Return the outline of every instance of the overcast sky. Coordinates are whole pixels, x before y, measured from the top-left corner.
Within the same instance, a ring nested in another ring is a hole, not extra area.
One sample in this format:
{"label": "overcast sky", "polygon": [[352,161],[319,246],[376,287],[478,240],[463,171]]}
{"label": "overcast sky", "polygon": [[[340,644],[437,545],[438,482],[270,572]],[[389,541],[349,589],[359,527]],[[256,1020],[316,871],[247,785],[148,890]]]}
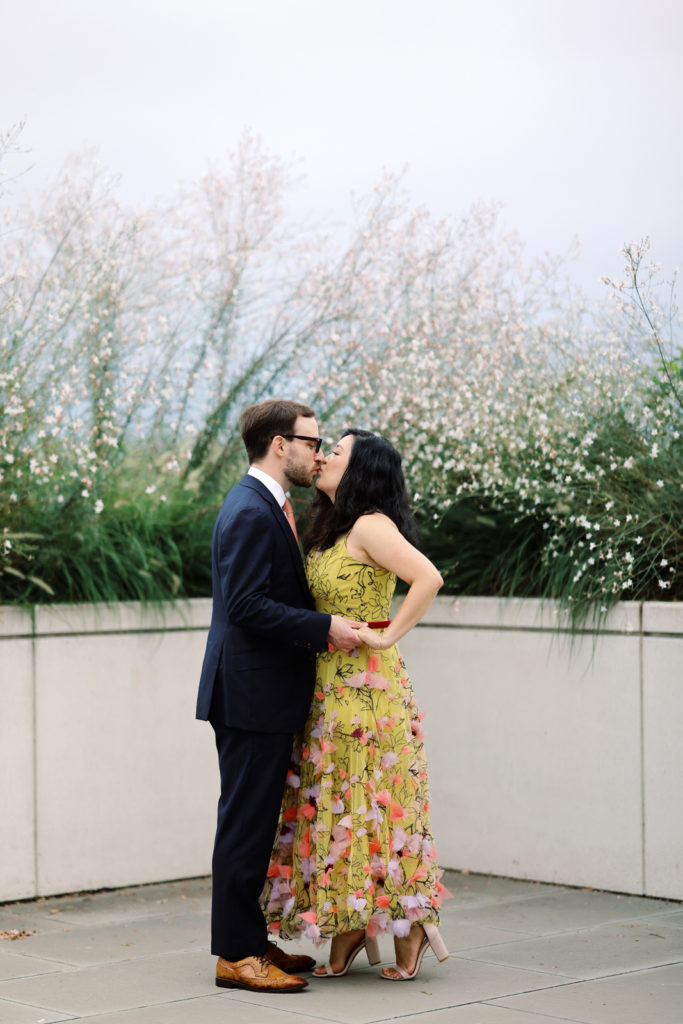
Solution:
{"label": "overcast sky", "polygon": [[201,172],[235,146],[244,127],[253,128],[273,152],[301,157],[308,184],[302,196],[320,216],[346,214],[350,191],[370,189],[385,167],[396,170],[409,165],[407,181],[414,197],[438,213],[462,214],[475,199],[502,201],[506,223],[527,240],[529,253],[564,250],[578,234],[583,250],[574,275],[594,295],[600,274],[620,271],[617,253],[623,241],[651,236],[654,256],[670,272],[680,263],[683,247],[683,141],[681,101],[683,94],[683,0],[433,0],[70,0],[0,0],[0,131],[27,116],[23,142],[35,167],[22,185],[30,189],[55,172],[66,155],[87,145],[99,145],[103,161],[123,174],[123,195],[142,202]]}

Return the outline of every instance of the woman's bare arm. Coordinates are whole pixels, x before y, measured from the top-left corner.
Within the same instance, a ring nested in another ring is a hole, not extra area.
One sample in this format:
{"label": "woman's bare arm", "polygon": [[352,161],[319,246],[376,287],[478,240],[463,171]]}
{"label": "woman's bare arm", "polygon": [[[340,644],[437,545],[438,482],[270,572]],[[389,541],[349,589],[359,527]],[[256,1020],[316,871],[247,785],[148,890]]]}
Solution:
{"label": "woman's bare arm", "polygon": [[391,624],[381,633],[366,627],[360,627],[358,637],[368,646],[377,649],[387,649],[403,637],[424,615],[443,583],[440,573],[430,561],[401,535],[393,522],[381,512],[359,517],[347,537],[347,548],[352,557],[372,565],[389,570],[409,585],[409,590]]}

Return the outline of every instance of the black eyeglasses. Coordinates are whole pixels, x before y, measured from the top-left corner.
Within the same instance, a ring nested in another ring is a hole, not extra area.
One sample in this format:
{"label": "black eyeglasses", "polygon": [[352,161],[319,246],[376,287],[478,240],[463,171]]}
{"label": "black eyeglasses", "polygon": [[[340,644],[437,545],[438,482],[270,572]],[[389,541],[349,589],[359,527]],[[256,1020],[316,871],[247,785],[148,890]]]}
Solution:
{"label": "black eyeglasses", "polygon": [[287,434],[289,435],[279,435],[286,439],[292,440],[293,439],[298,439],[315,443],[315,453],[319,452],[323,443],[323,439],[302,435]]}

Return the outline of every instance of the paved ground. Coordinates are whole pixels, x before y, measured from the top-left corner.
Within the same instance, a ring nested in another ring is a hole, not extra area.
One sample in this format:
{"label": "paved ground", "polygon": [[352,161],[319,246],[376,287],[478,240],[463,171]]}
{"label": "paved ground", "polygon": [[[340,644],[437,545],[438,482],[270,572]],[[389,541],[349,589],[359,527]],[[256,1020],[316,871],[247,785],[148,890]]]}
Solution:
{"label": "paved ground", "polygon": [[[445,880],[456,896],[446,904],[442,931],[452,955],[443,965],[429,955],[416,982],[389,983],[359,958],[346,978],[312,981],[305,992],[283,996],[259,996],[245,991],[216,989],[213,982],[214,961],[207,952],[209,917],[209,880],[202,879],[0,906],[0,930],[21,929],[35,933],[26,938],[0,941],[0,1024],[33,1024],[72,1020],[112,1024],[309,1024],[324,1022],[351,1024],[398,1020],[405,1024],[558,1024],[558,1020],[594,1024],[683,1024],[683,904],[484,877],[450,874]],[[382,939],[382,953],[390,961],[391,943]],[[295,948],[312,952],[303,942]]]}

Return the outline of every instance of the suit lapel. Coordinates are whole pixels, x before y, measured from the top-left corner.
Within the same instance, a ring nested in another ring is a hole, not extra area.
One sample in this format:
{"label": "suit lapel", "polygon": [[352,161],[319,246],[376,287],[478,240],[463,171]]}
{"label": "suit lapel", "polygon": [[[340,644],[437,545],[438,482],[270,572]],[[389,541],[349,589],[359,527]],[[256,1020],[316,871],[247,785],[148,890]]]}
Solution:
{"label": "suit lapel", "polygon": [[264,484],[255,477],[247,474],[242,480],[241,484],[256,490],[259,494],[270,506],[276,525],[282,532],[289,548],[297,575],[303,588],[309,593],[308,584],[305,573],[301,552],[291,527],[277,501],[273,495]]}

